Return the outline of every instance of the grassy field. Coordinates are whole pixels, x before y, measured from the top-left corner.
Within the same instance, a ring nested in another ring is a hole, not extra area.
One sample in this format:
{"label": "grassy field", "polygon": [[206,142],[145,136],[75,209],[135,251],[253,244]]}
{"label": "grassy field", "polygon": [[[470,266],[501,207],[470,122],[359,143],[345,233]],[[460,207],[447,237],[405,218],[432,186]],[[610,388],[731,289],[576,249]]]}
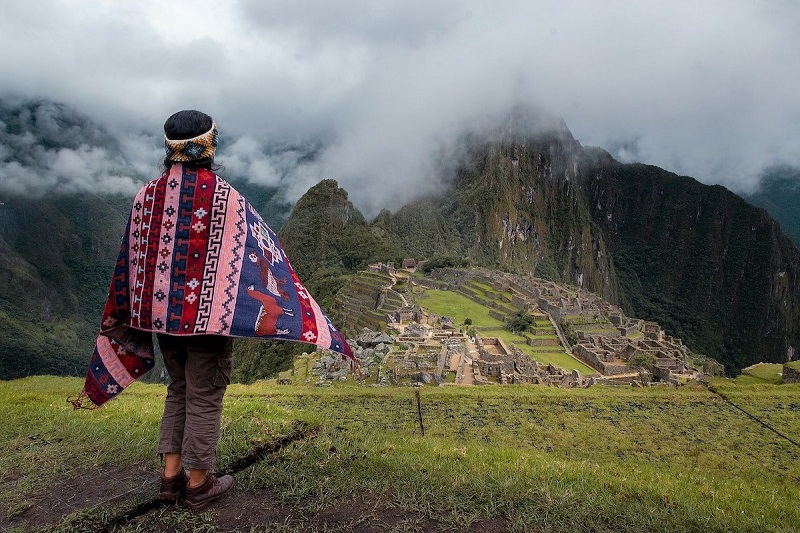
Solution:
{"label": "grassy field", "polygon": [[[412,388],[376,388],[347,383],[328,388],[283,386],[270,382],[230,386],[225,402],[217,470],[235,474],[238,492],[199,514],[154,502],[159,464],[153,453],[164,394],[162,385],[136,384],[101,410],[73,412],[64,399],[81,388],[81,379],[34,377],[0,383],[0,448],[0,531],[43,531],[417,531],[796,531],[799,523],[800,450],[700,386],[639,389],[601,386],[570,390],[531,386],[491,387],[425,387],[420,392],[425,435],[421,436]],[[726,397],[796,441],[800,441],[800,385],[745,384],[720,379],[714,384]]]}
{"label": "grassy field", "polygon": [[475,327],[500,327],[504,324],[499,320],[489,315],[489,309],[461,294],[449,291],[430,289],[421,295],[417,295],[419,305],[433,313],[454,318],[454,324],[462,324],[465,318],[471,318]]}
{"label": "grassy field", "polygon": [[781,383],[782,364],[761,363],[745,369],[738,379],[740,384],[766,383],[777,384]]}

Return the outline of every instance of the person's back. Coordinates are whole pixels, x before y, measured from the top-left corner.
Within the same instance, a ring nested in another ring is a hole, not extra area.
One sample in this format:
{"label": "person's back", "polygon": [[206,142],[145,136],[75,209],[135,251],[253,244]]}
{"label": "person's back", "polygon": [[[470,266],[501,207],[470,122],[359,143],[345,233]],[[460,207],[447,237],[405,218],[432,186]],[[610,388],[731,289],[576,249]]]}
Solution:
{"label": "person's back", "polygon": [[[233,338],[213,335],[180,336],[163,333],[158,335],[158,341],[170,379],[160,430],[158,453],[163,454],[164,464],[159,495],[162,499],[177,501],[185,492],[185,504],[192,509],[199,509],[230,492],[236,483],[230,474],[217,478],[212,474],[219,432],[224,393],[229,382],[232,366]],[[190,213],[176,211],[173,223],[183,227],[169,251],[167,242],[164,254],[175,254],[176,248],[185,254],[184,281],[189,290],[197,278],[197,265],[192,260],[197,251],[191,249],[192,239],[208,241],[207,226],[204,221],[214,201],[215,177],[211,171],[218,140],[217,128],[210,116],[198,111],[181,111],[171,116],[164,125],[167,154],[164,163],[166,172],[158,184],[165,189],[160,195],[167,199],[170,189],[175,190],[177,179],[170,175],[180,173],[183,178],[187,172],[197,175],[193,186],[209,192],[201,198],[207,198],[209,210],[194,203]],[[176,323],[166,331],[181,329],[182,324],[188,324],[192,314],[191,306],[199,300],[185,294],[180,311],[171,317]],[[171,287],[150,286],[147,290],[167,295]],[[173,277],[176,268],[173,260]]]}
{"label": "person's back", "polygon": [[164,123],[166,155],[163,176],[147,183],[136,195],[120,249],[84,389],[73,404],[77,409],[87,397],[96,407],[104,404],[153,367],[153,332],[156,336],[170,377],[157,450],[164,460],[159,497],[169,500],[185,499],[185,505],[196,510],[229,492],[235,486],[232,476],[214,477],[213,470],[225,390],[231,378],[233,337],[270,338],[310,343],[354,358],[342,334],[332,325],[295,274],[275,235],[248,201],[215,172],[214,157],[218,139],[217,128],[210,116],[197,111],[180,111]]}

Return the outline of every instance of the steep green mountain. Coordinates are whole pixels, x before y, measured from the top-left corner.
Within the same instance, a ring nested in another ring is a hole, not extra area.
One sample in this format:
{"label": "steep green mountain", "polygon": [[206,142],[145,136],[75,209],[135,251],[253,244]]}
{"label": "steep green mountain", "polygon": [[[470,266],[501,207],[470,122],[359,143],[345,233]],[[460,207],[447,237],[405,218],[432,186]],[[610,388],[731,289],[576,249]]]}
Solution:
{"label": "steep green mountain", "polygon": [[465,138],[467,159],[456,171],[445,194],[412,203],[391,214],[382,212],[372,224],[401,245],[405,254],[419,258],[441,256],[466,257],[475,264],[581,285],[616,303],[619,291],[613,264],[607,250],[602,232],[592,219],[576,179],[577,160],[581,147],[564,126],[561,130],[528,136],[513,130],[493,139]]}
{"label": "steep green mountain", "polygon": [[400,254],[390,240],[384,240],[378,231],[374,231],[366,221],[363,215],[348,199],[348,193],[334,180],[326,179],[309,189],[297,202],[278,235],[287,254],[291,258],[293,267],[301,279],[308,280],[317,272],[351,272],[368,264],[370,260],[391,258]]}
{"label": "steep green mountain", "polygon": [[797,347],[800,340],[800,254],[773,219],[763,209],[755,208],[723,187],[702,185],[692,178],[677,176],[655,166],[619,164],[606,154],[587,152],[580,177],[587,204],[592,206],[592,219],[601,227],[616,267],[624,297],[623,302],[639,316],[656,320],[672,334],[686,340],[690,346],[717,358],[730,370],[737,370],[758,361],[784,362],[789,346]]}
{"label": "steep green mountain", "polygon": [[120,196],[87,195],[52,198],[30,199],[6,196],[0,209],[0,378],[46,373],[59,375],[82,373],[93,345],[94,336],[108,289],[108,284],[119,247],[119,241],[127,216],[130,200]]}
{"label": "steep green mountain", "polygon": [[757,190],[751,194],[744,196],[747,201],[765,209],[779,222],[784,233],[792,239],[796,247],[800,248],[800,169],[787,166],[780,166],[769,169],[762,177]]}

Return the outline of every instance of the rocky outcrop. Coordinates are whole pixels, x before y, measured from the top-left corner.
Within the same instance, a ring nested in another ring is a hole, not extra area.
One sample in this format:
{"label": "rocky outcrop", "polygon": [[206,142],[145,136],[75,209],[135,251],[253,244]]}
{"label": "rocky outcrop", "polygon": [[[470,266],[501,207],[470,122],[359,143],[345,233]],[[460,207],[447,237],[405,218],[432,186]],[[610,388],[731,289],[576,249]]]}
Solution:
{"label": "rocky outcrop", "polygon": [[278,234],[287,256],[291,258],[293,267],[300,278],[306,281],[319,269],[338,269],[349,271],[365,267],[372,259],[383,258],[391,252],[382,238],[369,227],[363,215],[348,199],[348,193],[334,180],[326,179],[309,189],[297,202]]}
{"label": "rocky outcrop", "polygon": [[800,383],[800,361],[793,363],[786,363],[783,365],[782,376],[782,382],[786,384],[791,383]]}
{"label": "rocky outcrop", "polygon": [[355,339],[358,346],[366,348],[375,348],[381,345],[393,344],[395,340],[393,336],[379,331],[375,331],[365,328],[364,329],[361,334]]}

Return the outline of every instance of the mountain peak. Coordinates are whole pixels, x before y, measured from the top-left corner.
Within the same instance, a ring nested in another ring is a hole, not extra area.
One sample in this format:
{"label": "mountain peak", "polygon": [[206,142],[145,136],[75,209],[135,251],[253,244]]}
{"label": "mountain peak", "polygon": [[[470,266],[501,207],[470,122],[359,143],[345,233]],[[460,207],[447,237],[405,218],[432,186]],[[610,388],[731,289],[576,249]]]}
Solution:
{"label": "mountain peak", "polygon": [[580,147],[563,119],[540,108],[522,104],[518,104],[513,106],[505,113],[496,120],[484,123],[482,127],[476,127],[468,130],[466,138],[472,141],[486,141],[492,144],[526,144],[530,142],[557,142],[573,148]]}
{"label": "mountain peak", "polygon": [[350,269],[363,266],[376,251],[384,248],[383,244],[369,227],[362,213],[349,201],[347,192],[333,179],[325,179],[310,188],[297,202],[289,217],[279,232],[279,237],[289,258],[301,279],[306,279],[319,268]]}

